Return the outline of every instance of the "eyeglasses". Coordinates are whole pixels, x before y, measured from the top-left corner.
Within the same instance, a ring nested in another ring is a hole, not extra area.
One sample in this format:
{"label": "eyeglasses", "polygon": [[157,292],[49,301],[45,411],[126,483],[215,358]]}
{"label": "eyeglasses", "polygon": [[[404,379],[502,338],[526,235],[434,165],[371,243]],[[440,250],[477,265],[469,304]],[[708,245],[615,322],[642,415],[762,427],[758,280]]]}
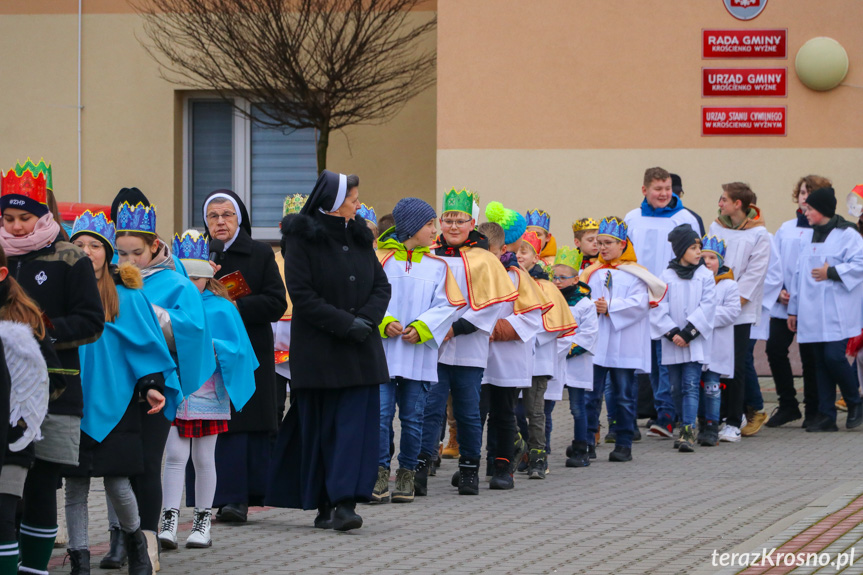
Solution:
{"label": "eyeglasses", "polygon": [[238,215],[234,212],[226,212],[221,214],[213,213],[208,213],[206,217],[208,221],[217,222],[220,218],[226,221]]}
{"label": "eyeglasses", "polygon": [[552,275],[551,277],[551,281],[565,281],[574,278],[578,276],[568,276],[556,275]]}
{"label": "eyeglasses", "polygon": [[471,222],[473,220],[464,220],[442,219],[441,222],[442,226],[451,227],[455,226],[457,227],[461,227]]}

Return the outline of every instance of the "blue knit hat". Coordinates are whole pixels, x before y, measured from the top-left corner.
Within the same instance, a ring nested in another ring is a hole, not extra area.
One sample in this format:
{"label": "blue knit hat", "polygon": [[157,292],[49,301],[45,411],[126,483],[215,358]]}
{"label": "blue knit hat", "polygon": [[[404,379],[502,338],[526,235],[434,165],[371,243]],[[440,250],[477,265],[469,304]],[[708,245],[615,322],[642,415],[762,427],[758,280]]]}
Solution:
{"label": "blue knit hat", "polygon": [[392,212],[395,223],[396,238],[399,242],[403,242],[410,238],[418,232],[429,221],[436,218],[436,213],[433,207],[422,199],[416,198],[403,198],[397,203]]}

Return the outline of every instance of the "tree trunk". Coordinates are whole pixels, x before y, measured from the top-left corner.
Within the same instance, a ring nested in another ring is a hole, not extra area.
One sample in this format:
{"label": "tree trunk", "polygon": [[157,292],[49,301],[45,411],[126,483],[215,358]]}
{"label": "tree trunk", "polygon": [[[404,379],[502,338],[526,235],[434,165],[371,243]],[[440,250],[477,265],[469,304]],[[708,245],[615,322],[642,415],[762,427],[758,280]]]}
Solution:
{"label": "tree trunk", "polygon": [[318,129],[318,138],[316,144],[317,164],[318,174],[322,173],[327,166],[327,154],[329,139],[329,134],[330,130],[329,126],[323,126]]}

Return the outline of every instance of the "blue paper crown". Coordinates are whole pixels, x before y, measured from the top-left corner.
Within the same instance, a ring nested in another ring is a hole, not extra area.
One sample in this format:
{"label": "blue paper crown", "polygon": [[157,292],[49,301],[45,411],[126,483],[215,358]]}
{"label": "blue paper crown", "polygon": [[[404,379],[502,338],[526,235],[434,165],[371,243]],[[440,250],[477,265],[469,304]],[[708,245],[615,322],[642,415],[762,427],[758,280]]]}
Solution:
{"label": "blue paper crown", "polygon": [[97,236],[103,239],[113,249],[115,245],[116,234],[115,227],[112,221],[108,218],[104,212],[98,212],[94,215],[90,210],[86,210],[75,219],[70,237],[73,241],[78,234],[85,233]]}
{"label": "blue paper crown", "polygon": [[190,230],[183,233],[183,235],[175,234],[172,247],[173,254],[181,260],[198,260],[209,261],[209,238],[205,235],[200,234],[195,230]]}
{"label": "blue paper crown", "polygon": [[719,238],[716,236],[705,236],[702,240],[702,251],[709,251],[715,253],[720,259],[724,261],[726,254],[726,244],[724,240]]}
{"label": "blue paper crown", "polygon": [[543,210],[528,210],[526,214],[526,223],[527,227],[538,227],[550,232],[550,217],[548,213]]}
{"label": "blue paper crown", "polygon": [[116,232],[136,232],[156,234],[156,210],[155,206],[145,206],[142,202],[138,202],[135,206],[131,206],[128,202],[123,202],[118,209],[116,228]]}
{"label": "blue paper crown", "polygon": [[357,211],[357,215],[358,215],[367,221],[369,221],[376,225],[377,225],[377,219],[376,214],[374,208],[363,203]]}
{"label": "blue paper crown", "polygon": [[615,218],[607,217],[600,222],[599,226],[598,235],[610,236],[622,241],[627,241],[627,232],[628,228],[625,222],[618,222]]}

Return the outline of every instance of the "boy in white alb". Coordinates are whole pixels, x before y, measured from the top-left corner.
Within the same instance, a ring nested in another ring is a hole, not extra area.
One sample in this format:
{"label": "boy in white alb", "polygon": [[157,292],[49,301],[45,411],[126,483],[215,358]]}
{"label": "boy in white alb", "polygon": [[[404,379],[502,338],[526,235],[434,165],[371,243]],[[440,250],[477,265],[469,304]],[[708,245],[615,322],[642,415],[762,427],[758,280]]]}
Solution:
{"label": "boy in white alb", "polygon": [[680,452],[693,452],[696,440],[695,431],[699,402],[702,367],[709,363],[715,308],[715,285],[713,274],[701,264],[701,240],[696,230],[684,224],[673,229],[668,236],[676,259],[670,261],[667,268],[660,277],[668,286],[667,294],[651,317],[652,334],[655,339],[660,339],[662,347],[662,362],[667,366],[676,410],[681,420],[681,431],[676,445]]}
{"label": "boy in white alb", "polygon": [[608,217],[601,221],[598,235],[599,261],[585,269],[579,280],[589,285],[599,319],[599,332],[594,359],[594,393],[604,383],[606,376],[610,375],[613,405],[618,425],[615,449],[609,456],[610,462],[632,461],[631,450],[635,415],[637,390],[635,377],[636,371],[650,372],[650,328],[648,313],[664,297],[666,285],[637,263],[632,243],[628,241],[626,224],[617,217]]}
{"label": "boy in white alb", "polygon": [[[734,331],[735,371],[733,378],[725,381],[725,387],[727,413],[726,424],[721,433],[721,439],[734,442],[739,435],[744,409],[744,389],[751,325],[757,323],[761,314],[765,278],[767,273],[771,250],[770,236],[765,227],[760,211],[756,205],[756,195],[746,183],[734,182],[722,185],[722,194],[719,201],[719,217],[710,225],[709,234],[726,242],[726,265],[734,272],[741,298],[741,312],[736,321]],[[764,420],[767,416],[763,412],[757,413],[750,412],[750,420],[754,417]],[[760,395],[760,391],[753,390],[753,395]]]}
{"label": "boy in white alb", "polygon": [[397,403],[401,427],[401,436],[395,489],[392,493],[392,502],[413,502],[415,474],[419,459],[424,409],[431,385],[438,380],[438,350],[459,312],[466,303],[445,261],[431,254],[429,248],[435,241],[436,233],[434,208],[418,198],[404,198],[398,202],[393,211],[395,226],[385,231],[379,239],[377,253],[392,288],[392,294],[386,314],[380,328],[391,381],[381,386],[379,462],[378,479],[372,496],[375,501],[383,502],[389,499],[390,437],[393,431],[392,423]]}
{"label": "boy in white alb", "polygon": [[568,391],[570,410],[573,420],[573,442],[567,449],[566,467],[585,467],[590,465],[589,453],[591,448],[595,451],[595,434],[589,431],[585,398],[586,391],[593,389],[593,357],[599,330],[599,323],[596,309],[591,300],[589,286],[578,281],[578,274],[583,258],[581,252],[564,247],[559,250],[555,260],[553,282],[567,301],[577,325],[575,334],[568,338],[564,379]]}
{"label": "boy in white alb", "polygon": [[845,357],[848,340],[860,334],[863,323],[860,304],[863,299],[863,240],[853,224],[835,214],[836,200],[833,188],[827,187],[812,191],[807,199],[806,217],[813,228],[812,241],[800,255],[788,309],[788,325],[790,330],[797,332],[798,342],[814,344],[819,400],[819,415],[806,428],[807,432],[837,431],[835,402],[837,382],[845,400],[848,411],[845,428],[852,429],[863,424],[863,403],[860,396],[857,375]]}
{"label": "boy in white alb", "polygon": [[[741,308],[739,292],[732,271],[724,265],[726,250],[725,242],[714,236],[705,236],[703,240],[702,257],[707,268],[714,274],[716,302],[709,363],[705,365],[702,375],[703,386],[700,394],[698,443],[703,446],[716,446],[719,441],[719,424],[721,401],[720,378],[731,378],[734,372],[734,355],[733,351],[734,323],[739,315]],[[730,441],[740,441],[740,436],[733,436]]]}
{"label": "boy in white alb", "polygon": [[[667,238],[672,229],[682,224],[688,225],[694,230],[699,230],[698,223],[692,213],[685,209],[681,199],[673,193],[671,174],[663,168],[656,167],[645,170],[642,191],[644,198],[640,207],[629,212],[624,219],[627,226],[627,232],[633,246],[638,262],[657,278],[661,275],[674,255],[670,243]],[[668,438],[673,436],[674,408],[667,371],[661,360],[662,348],[659,341],[651,342],[652,352],[650,378],[657,415],[656,423],[650,427],[648,435]]]}

